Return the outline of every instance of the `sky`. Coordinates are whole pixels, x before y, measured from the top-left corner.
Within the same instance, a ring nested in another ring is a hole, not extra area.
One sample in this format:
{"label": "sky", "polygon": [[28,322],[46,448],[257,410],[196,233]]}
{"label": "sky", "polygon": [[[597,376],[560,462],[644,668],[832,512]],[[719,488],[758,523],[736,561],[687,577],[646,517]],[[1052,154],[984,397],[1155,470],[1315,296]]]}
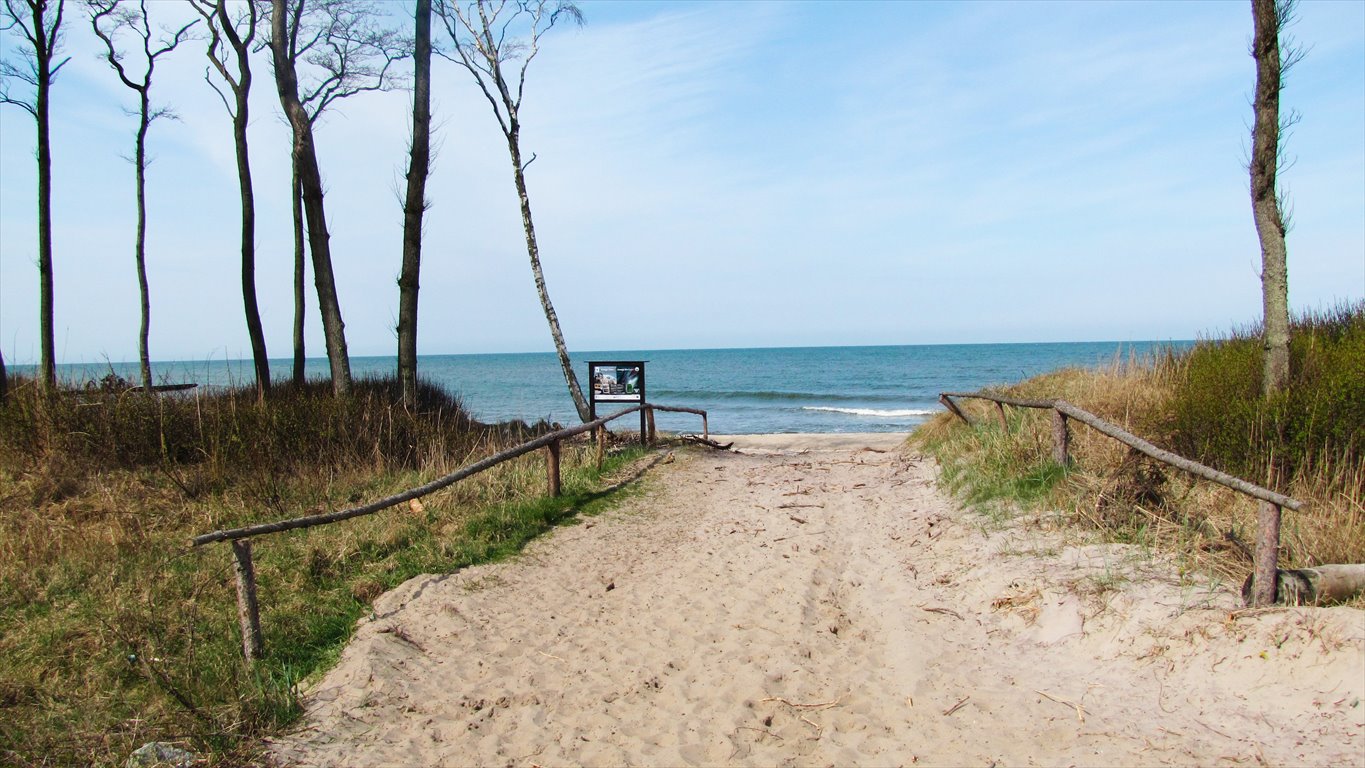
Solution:
{"label": "sky", "polygon": [[[585,25],[553,29],[529,70],[522,116],[527,177],[547,284],[571,350],[1186,339],[1257,321],[1260,313],[1260,258],[1245,173],[1255,67],[1247,51],[1253,20],[1245,2],[669,3],[584,2]],[[437,154],[428,191],[417,342],[421,355],[552,350],[531,277],[506,147],[488,106],[465,71],[438,59],[433,80]],[[148,266],[152,304],[150,350],[154,361],[250,357],[239,284],[238,194],[229,116],[205,81],[203,42],[191,42],[158,64],[152,99],[180,117],[154,123],[150,135]],[[134,254],[133,100],[103,59],[85,18],[72,7],[64,43],[71,59],[52,90],[57,356],[64,363],[136,361],[139,316]],[[1286,144],[1291,166],[1282,176],[1294,214],[1288,240],[1291,307],[1302,310],[1365,298],[1365,2],[1303,2],[1291,33],[1309,52],[1288,75],[1283,105],[1302,114]],[[402,185],[410,125],[410,93],[362,94],[335,105],[316,130],[336,274],[351,355],[395,355]],[[34,123],[22,109],[0,109],[0,348],[8,365],[36,362],[39,348]],[[257,209],[257,284],[270,357],[291,356],[292,266],[287,129],[264,55],[256,59],[250,137]],[[307,343],[310,357],[324,352],[310,275]],[[163,0],[152,4],[153,19],[172,21],[184,8]],[[400,24],[407,5],[387,5]]]}

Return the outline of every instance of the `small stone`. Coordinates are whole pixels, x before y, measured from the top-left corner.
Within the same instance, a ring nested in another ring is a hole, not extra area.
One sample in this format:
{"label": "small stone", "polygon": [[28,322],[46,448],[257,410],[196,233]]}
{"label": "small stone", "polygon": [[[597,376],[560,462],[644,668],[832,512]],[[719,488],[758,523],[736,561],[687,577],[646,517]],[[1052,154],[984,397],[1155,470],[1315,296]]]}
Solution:
{"label": "small stone", "polygon": [[126,768],[142,768],[146,766],[170,766],[174,768],[188,768],[200,762],[200,758],[193,753],[179,748],[171,744],[162,742],[150,742],[140,747],[131,754],[126,763]]}

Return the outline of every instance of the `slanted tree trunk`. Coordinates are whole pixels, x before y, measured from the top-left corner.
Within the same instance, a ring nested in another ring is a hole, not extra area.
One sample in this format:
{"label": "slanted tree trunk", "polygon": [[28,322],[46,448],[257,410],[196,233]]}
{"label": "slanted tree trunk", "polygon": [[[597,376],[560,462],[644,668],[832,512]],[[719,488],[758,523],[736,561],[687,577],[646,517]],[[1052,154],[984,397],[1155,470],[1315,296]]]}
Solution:
{"label": "slanted tree trunk", "polygon": [[414,75],[412,140],[404,212],[402,266],[399,279],[398,346],[398,372],[404,406],[415,407],[417,399],[417,352],[416,348],[420,260],[422,240],[422,220],[426,208],[425,189],[430,167],[431,0],[417,0],[415,10]]}
{"label": "slanted tree trunk", "polygon": [[297,164],[291,160],[291,205],[294,241],[294,287],[293,350],[292,380],[295,387],[302,387],[306,380],[305,373],[306,355],[304,338],[306,305],[306,252],[301,185]]}
{"label": "slanted tree trunk", "polygon": [[[585,423],[592,418],[590,407],[583,395],[567,351],[557,316],[546,290],[525,179],[525,169],[529,162],[522,162],[519,115],[527,68],[538,52],[540,37],[564,17],[582,24],[582,14],[575,4],[566,0],[523,0],[511,4],[503,2],[440,0],[438,10],[454,45],[455,61],[472,75],[489,103],[508,144],[534,281],[569,391],[579,416]],[[511,63],[517,72],[514,80],[507,78],[503,68],[504,63]]]}
{"label": "slanted tree trunk", "polygon": [[1253,215],[1262,250],[1263,318],[1263,343],[1264,349],[1263,392],[1268,395],[1286,389],[1289,379],[1289,317],[1287,291],[1287,257],[1285,241],[1285,225],[1277,193],[1281,128],[1280,103],[1283,64],[1280,37],[1282,23],[1290,17],[1291,5],[1283,0],[1252,0],[1254,27],[1252,54],[1256,62],[1257,74],[1250,169],[1250,185]]}
{"label": "slanted tree trunk", "polygon": [[507,135],[508,148],[514,170],[514,182],[519,200],[529,259],[538,296],[543,309],[565,380],[579,417],[585,423],[592,420],[591,408],[583,394],[573,368],[556,313],[549,297],[539,258],[538,247],[525,179],[519,144],[519,125],[514,112],[510,119],[511,129]]}
{"label": "slanted tree trunk", "polygon": [[285,0],[272,0],[271,46],[275,69],[275,77],[282,109],[291,125],[293,136],[293,153],[298,169],[310,250],[334,394],[339,397],[349,394],[351,387],[351,374],[342,318],[332,265],[324,204],[324,195],[310,118],[299,97],[297,74],[294,62],[288,53],[287,9]]}

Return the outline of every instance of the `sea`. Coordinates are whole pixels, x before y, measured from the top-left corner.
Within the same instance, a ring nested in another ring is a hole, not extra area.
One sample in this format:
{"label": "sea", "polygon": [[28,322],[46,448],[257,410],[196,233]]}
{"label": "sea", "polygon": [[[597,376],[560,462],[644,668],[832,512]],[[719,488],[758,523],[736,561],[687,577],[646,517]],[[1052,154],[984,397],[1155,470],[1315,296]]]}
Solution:
{"label": "sea", "polygon": [[[1190,346],[1191,341],[1094,342],[602,351],[572,354],[575,371],[587,393],[589,361],[645,361],[645,396],[650,403],[706,409],[711,432],[716,434],[908,432],[941,410],[937,395],[945,390],[962,392],[1015,382],[1060,368],[1106,366]],[[514,420],[576,423],[576,415],[556,356],[552,353],[419,355],[419,375],[455,393],[475,418],[485,422]],[[204,388],[250,384],[253,370],[248,360],[205,360],[152,363],[157,383],[197,383]],[[138,377],[136,362],[59,365],[59,377],[78,385],[113,373],[135,383]],[[392,373],[396,365],[395,357],[352,357],[352,372],[357,377]],[[700,432],[699,416],[658,412],[658,429],[679,432]],[[325,379],[328,369],[326,359],[309,359],[306,374]],[[271,373],[277,378],[289,376],[290,360],[273,360]],[[598,403],[598,416],[617,411],[621,403]],[[32,374],[32,366],[11,366],[12,372]]]}

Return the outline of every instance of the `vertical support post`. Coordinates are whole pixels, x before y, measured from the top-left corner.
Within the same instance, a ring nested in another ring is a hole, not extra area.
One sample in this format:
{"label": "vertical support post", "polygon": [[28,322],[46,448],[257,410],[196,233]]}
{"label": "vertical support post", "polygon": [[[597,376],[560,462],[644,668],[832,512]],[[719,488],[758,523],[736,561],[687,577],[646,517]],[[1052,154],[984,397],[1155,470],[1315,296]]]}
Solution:
{"label": "vertical support post", "polygon": [[960,409],[954,401],[946,395],[940,393],[939,402],[945,406],[948,410],[954,414],[966,424],[970,426],[971,422],[965,414]]}
{"label": "vertical support post", "polygon": [[561,495],[560,457],[561,449],[560,441],[556,440],[546,445],[547,455],[547,473],[548,495],[552,497],[557,497]]}
{"label": "vertical support post", "polygon": [[1054,461],[1063,466],[1069,466],[1070,462],[1069,451],[1070,436],[1067,421],[1067,416],[1055,408],[1052,412],[1052,428],[1054,443]]}
{"label": "vertical support post", "polygon": [[648,447],[647,420],[647,415],[648,405],[643,403],[640,412],[640,440],[642,446]]}
{"label": "vertical support post", "polygon": [[648,435],[646,445],[651,445],[655,442],[656,436],[654,408],[650,407],[646,407],[646,416]]}
{"label": "vertical support post", "polygon": [[261,656],[263,644],[260,624],[256,585],[252,555],[252,545],[250,539],[236,539],[231,541],[234,558],[234,571],[236,584],[239,626],[241,631],[244,659],[249,665]]}
{"label": "vertical support post", "polygon": [[1278,580],[1278,553],[1280,541],[1281,507],[1271,502],[1260,501],[1258,512],[1258,531],[1254,556],[1255,558],[1251,605],[1256,606],[1268,606],[1276,603]]}
{"label": "vertical support post", "polygon": [[709,434],[708,419],[707,414],[703,412],[701,416],[702,420],[703,432],[703,437],[705,440],[709,440]]}
{"label": "vertical support post", "polygon": [[606,427],[603,425],[597,428],[596,433],[597,444],[596,447],[596,469],[600,472],[603,466],[606,437]]}
{"label": "vertical support post", "polygon": [[994,403],[1001,429],[1006,431],[1008,428],[1006,416],[1003,404],[997,401],[993,401]]}

